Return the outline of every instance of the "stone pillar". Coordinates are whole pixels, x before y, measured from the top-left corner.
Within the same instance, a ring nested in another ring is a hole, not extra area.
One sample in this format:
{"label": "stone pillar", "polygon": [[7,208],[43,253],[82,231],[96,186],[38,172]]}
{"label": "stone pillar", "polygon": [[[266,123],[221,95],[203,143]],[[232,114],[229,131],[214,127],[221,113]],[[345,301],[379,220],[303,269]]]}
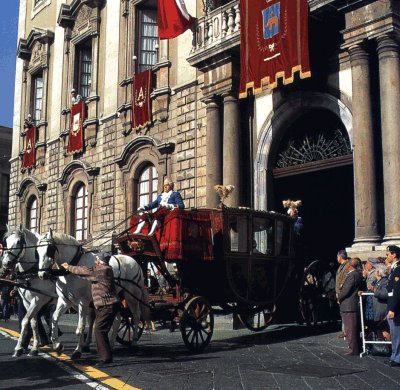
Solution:
{"label": "stone pillar", "polygon": [[242,173],[241,160],[241,151],[240,122],[239,103],[237,97],[231,92],[223,94],[224,116],[223,143],[223,185],[234,185],[235,189],[230,196],[225,202],[229,207],[236,207],[240,206],[241,196]]}
{"label": "stone pillar", "polygon": [[206,106],[207,123],[206,144],[206,206],[210,208],[216,207],[219,203],[219,198],[214,188],[215,185],[222,184],[222,151],[221,118],[220,105],[216,98],[212,97],[205,100]]}
{"label": "stone pillar", "polygon": [[400,244],[400,204],[399,200],[400,182],[400,156],[399,152],[400,144],[400,74],[399,45],[392,37],[385,35],[377,39],[377,49],[379,58],[381,122],[382,136],[383,162],[384,194],[385,226],[385,234],[384,239],[388,243]]}
{"label": "stone pillar", "polygon": [[377,199],[374,144],[374,134],[372,114],[370,78],[369,55],[360,44],[349,49],[352,74],[352,101],[353,119],[354,169],[355,211],[355,234],[354,245],[368,245],[373,244],[380,240],[377,227]]}

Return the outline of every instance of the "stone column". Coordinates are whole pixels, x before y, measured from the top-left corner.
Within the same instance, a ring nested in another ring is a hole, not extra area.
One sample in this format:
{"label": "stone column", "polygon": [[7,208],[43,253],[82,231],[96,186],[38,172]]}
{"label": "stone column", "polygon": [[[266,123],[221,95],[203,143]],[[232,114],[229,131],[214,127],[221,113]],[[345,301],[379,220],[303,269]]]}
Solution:
{"label": "stone column", "polygon": [[224,116],[223,143],[223,185],[234,185],[235,189],[225,203],[229,206],[234,207],[240,206],[241,196],[242,173],[241,164],[241,151],[240,122],[239,103],[237,97],[231,92],[223,94]]}
{"label": "stone column", "polygon": [[385,35],[377,39],[377,49],[379,57],[381,122],[382,136],[383,162],[384,192],[385,228],[385,233],[384,240],[396,244],[400,244],[400,204],[399,200],[400,182],[400,156],[399,152],[400,144],[400,74],[399,45],[391,36]]}
{"label": "stone column", "polygon": [[355,211],[355,234],[354,245],[368,245],[376,243],[380,239],[377,228],[377,203],[375,163],[374,142],[374,134],[372,114],[370,79],[369,55],[360,44],[349,49],[352,74],[352,103],[353,119],[354,169]]}
{"label": "stone column", "polygon": [[205,100],[206,106],[207,123],[206,144],[206,206],[210,208],[216,207],[219,203],[219,198],[214,188],[215,185],[222,184],[222,152],[221,117],[220,106],[218,100],[213,97]]}

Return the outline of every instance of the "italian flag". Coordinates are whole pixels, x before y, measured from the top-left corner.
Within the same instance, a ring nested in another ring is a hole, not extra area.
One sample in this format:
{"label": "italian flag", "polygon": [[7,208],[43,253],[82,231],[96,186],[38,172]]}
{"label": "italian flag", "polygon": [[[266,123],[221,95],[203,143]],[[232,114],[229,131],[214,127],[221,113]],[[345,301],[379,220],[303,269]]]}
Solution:
{"label": "italian flag", "polygon": [[160,39],[169,39],[174,38],[178,36],[187,30],[191,28],[195,20],[187,11],[184,0],[158,0],[158,33]]}

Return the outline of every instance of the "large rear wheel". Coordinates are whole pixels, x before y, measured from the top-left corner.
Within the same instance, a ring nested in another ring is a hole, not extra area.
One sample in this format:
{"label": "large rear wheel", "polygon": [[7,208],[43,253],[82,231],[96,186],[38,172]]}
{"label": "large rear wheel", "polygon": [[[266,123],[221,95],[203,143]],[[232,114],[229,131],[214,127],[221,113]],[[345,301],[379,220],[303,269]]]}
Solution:
{"label": "large rear wheel", "polygon": [[185,308],[180,321],[180,328],[183,340],[186,346],[190,351],[197,352],[201,352],[207,347],[211,340],[214,327],[214,317],[211,306],[206,299],[200,296],[196,296],[191,299],[185,304]]}

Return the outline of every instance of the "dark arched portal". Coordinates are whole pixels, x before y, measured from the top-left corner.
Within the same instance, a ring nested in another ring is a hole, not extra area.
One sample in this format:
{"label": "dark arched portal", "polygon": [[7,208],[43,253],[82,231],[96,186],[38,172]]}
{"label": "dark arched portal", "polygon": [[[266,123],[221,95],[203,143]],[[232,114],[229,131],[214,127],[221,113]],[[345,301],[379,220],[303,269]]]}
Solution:
{"label": "dark arched portal", "polygon": [[303,205],[299,211],[304,221],[304,227],[302,238],[308,260],[319,259],[327,262],[336,260],[336,251],[352,244],[354,236],[354,205],[353,164],[351,147],[347,132],[339,118],[330,111],[319,109],[306,113],[293,123],[280,143],[275,155],[275,162],[273,172],[275,210],[283,211],[282,200],[290,198],[295,200],[302,199]]}

